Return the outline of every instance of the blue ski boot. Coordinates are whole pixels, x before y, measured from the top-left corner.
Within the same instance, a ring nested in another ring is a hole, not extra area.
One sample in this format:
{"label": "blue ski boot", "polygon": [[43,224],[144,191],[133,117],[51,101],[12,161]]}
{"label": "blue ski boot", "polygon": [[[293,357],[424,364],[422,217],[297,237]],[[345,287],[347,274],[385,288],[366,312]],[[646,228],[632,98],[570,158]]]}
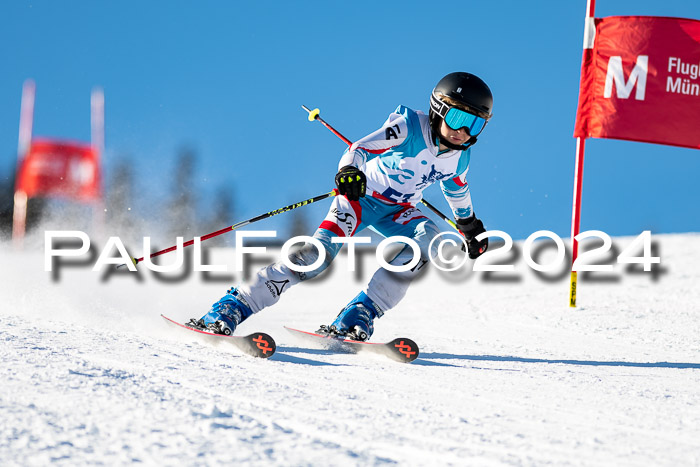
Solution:
{"label": "blue ski boot", "polygon": [[201,329],[205,329],[218,334],[231,335],[239,324],[249,317],[253,313],[248,303],[239,294],[236,288],[233,287],[228,290],[226,295],[212,306],[211,310],[199,320],[191,320],[191,324]]}
{"label": "blue ski boot", "polygon": [[384,314],[380,307],[371,300],[364,292],[360,292],[340,313],[332,324],[328,327],[322,326],[320,330],[348,339],[361,341],[365,341],[369,339],[373,333],[374,329],[373,322],[375,318],[379,318]]}

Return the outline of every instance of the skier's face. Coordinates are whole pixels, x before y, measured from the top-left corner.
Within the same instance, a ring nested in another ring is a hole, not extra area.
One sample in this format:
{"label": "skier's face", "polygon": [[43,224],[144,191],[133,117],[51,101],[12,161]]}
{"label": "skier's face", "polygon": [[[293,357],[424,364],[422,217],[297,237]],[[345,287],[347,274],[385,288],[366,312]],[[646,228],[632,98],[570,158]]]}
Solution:
{"label": "skier's face", "polygon": [[441,132],[443,137],[451,143],[457,145],[462,145],[469,141],[471,137],[463,126],[460,130],[455,130],[449,127],[443,120],[441,126]]}

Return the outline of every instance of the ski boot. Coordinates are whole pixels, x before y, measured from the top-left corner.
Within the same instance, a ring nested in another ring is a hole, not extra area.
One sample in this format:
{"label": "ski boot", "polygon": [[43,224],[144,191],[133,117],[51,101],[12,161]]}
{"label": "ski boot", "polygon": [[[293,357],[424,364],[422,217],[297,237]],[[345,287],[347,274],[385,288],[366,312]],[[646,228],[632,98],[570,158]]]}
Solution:
{"label": "ski boot", "polygon": [[380,307],[371,300],[364,292],[360,292],[339,314],[333,323],[329,326],[322,325],[319,333],[350,340],[365,341],[369,339],[373,333],[374,329],[373,322],[375,318],[379,318],[384,314]]}
{"label": "ski boot", "polygon": [[212,306],[211,310],[201,318],[199,320],[191,319],[188,324],[199,329],[206,330],[218,334],[231,335],[235,331],[236,327],[253,313],[249,305],[239,294],[236,288],[233,287],[228,290],[226,295]]}

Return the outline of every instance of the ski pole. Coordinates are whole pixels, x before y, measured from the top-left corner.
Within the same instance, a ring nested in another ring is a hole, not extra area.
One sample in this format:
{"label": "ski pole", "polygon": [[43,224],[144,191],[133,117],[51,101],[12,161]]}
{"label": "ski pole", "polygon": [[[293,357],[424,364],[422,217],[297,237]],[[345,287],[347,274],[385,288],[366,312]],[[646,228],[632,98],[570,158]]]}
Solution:
{"label": "ski pole", "polygon": [[[209,239],[229,232],[270,217],[280,214],[338,195],[338,189],[333,189],[332,191],[292,204],[283,207],[257,216],[252,218],[232,225],[200,237],[201,242]],[[173,246],[148,255],[150,259],[178,249],[177,246]],[[130,258],[135,266],[139,262],[143,261],[144,257],[139,258]],[[183,243],[183,248],[194,244],[194,239]],[[126,266],[126,264],[117,265],[117,269]]]}
{"label": "ski pole", "polygon": [[[308,109],[306,106],[302,105],[302,108],[309,113],[308,118],[312,123],[315,119],[321,123],[349,146],[351,146],[353,143],[345,137],[329,124],[320,117],[320,110],[317,108],[313,110]],[[440,211],[433,205],[424,199],[420,199],[422,203],[452,227],[459,231],[454,221]]]}
{"label": "ski pole", "polygon": [[317,108],[313,110],[308,109],[306,106],[302,105],[302,108],[309,113],[308,119],[312,122],[316,120],[323,124],[323,125],[337,136],[349,146],[351,146],[353,143],[336,130],[329,124],[323,120],[320,116],[320,110]]}

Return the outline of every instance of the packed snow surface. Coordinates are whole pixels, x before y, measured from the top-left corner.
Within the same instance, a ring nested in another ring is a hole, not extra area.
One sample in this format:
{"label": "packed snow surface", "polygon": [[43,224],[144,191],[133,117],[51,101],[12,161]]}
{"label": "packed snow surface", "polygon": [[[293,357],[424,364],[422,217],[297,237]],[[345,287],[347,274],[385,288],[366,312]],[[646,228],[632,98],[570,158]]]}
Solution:
{"label": "packed snow surface", "polygon": [[[0,465],[117,465],[137,462],[152,465],[563,465],[699,465],[700,457],[700,236],[696,234],[653,235],[661,263],[653,272],[634,272],[608,258],[615,271],[580,277],[577,309],[568,308],[568,273],[538,276],[515,254],[516,273],[475,273],[469,265],[449,275],[434,268],[413,284],[404,302],[377,321],[373,342],[408,336],[421,346],[421,356],[412,364],[400,364],[379,356],[343,354],[308,347],[283,329],[284,325],[311,330],[328,323],[369,278],[374,266],[372,255],[359,257],[357,272],[348,272],[344,255],[325,276],[290,289],[275,306],[247,320],[237,332],[265,331],[277,339],[278,351],[269,361],[243,356],[233,348],[214,347],[173,330],[158,316],[162,313],[182,321],[202,315],[226,290],[278,255],[273,251],[257,256],[243,273],[227,272],[158,275],[147,270],[136,273],[91,270],[91,262],[45,271],[43,246],[20,253],[5,245],[0,253],[0,367],[2,378],[0,397]],[[217,249],[208,261],[225,265],[232,252]],[[634,239],[621,237],[614,242],[622,248]]]}

